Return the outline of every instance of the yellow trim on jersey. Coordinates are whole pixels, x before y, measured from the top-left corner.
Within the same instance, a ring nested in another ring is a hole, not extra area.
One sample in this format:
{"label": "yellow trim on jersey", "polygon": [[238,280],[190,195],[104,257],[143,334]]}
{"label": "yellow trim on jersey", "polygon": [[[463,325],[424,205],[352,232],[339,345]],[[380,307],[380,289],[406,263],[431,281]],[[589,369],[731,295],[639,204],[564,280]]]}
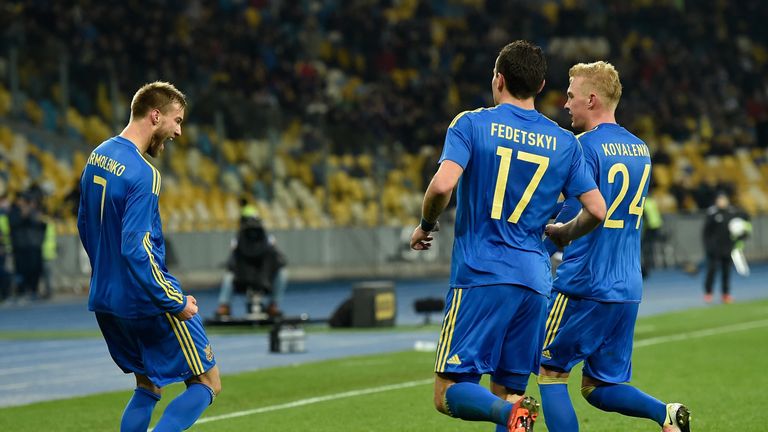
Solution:
{"label": "yellow trim on jersey", "polygon": [[[161,177],[159,171],[148,161],[144,157],[140,152],[139,155],[144,162],[151,168],[153,174],[152,189],[152,193],[159,196],[161,181]],[[137,151],[138,153],[138,148]]]}
{"label": "yellow trim on jersey", "polygon": [[559,296],[562,296],[558,311],[557,305],[553,308],[552,315],[551,325],[544,343],[544,347],[548,346],[554,338],[558,330],[568,302],[568,297],[560,293]]}
{"label": "yellow trim on jersey", "polygon": [[451,122],[448,127],[449,128],[453,127],[461,117],[462,117],[466,114],[472,112],[478,112],[486,109],[488,108],[482,107],[477,109],[464,111],[455,116],[453,120]]}
{"label": "yellow trim on jersey", "polygon": [[183,303],[183,297],[167,280],[157,264],[151,250],[151,245],[149,237],[151,233],[147,232],[144,237],[143,242],[143,246],[149,257],[151,270],[153,277],[158,284],[164,291],[169,298],[179,303]]}
{"label": "yellow trim on jersey", "polygon": [[463,293],[463,289],[455,289],[452,301],[452,305],[446,318],[441,336],[441,340],[438,349],[439,354],[437,358],[435,370],[437,372],[444,372],[450,349],[458,313]]}
{"label": "yellow trim on jersey", "polygon": [[204,373],[201,363],[198,367],[199,359],[199,354],[197,358],[195,363],[195,358],[191,356],[198,353],[194,348],[194,344],[191,339],[187,340],[187,335],[183,334],[180,325],[183,324],[179,320],[166,312],[166,316],[176,337],[179,342],[182,352],[190,368],[194,375],[200,375]]}

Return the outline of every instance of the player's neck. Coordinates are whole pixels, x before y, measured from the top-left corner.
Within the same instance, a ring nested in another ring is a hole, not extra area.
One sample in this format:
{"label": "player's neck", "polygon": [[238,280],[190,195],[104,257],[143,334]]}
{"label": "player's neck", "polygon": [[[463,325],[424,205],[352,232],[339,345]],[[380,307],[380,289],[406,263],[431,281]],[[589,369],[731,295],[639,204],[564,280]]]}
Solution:
{"label": "player's neck", "polygon": [[132,142],[138,149],[141,154],[144,155],[148,149],[152,134],[151,131],[147,131],[134,121],[131,121],[120,134],[120,136]]}
{"label": "player's neck", "polygon": [[502,93],[499,97],[499,104],[510,104],[526,110],[535,110],[534,98],[518,99],[508,94]]}
{"label": "player's neck", "polygon": [[588,120],[585,126],[585,130],[588,131],[593,129],[601,124],[617,124],[614,113],[610,111],[610,113],[606,112],[606,113],[599,114],[594,116]]}

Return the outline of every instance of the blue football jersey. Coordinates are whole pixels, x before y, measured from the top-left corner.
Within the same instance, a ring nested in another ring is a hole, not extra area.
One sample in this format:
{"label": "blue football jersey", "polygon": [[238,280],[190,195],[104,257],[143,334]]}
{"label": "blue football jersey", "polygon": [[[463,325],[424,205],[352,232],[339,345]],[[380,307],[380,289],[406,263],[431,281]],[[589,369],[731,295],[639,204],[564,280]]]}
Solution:
{"label": "blue football jersey", "polygon": [[578,196],[597,187],[587,171],[580,146],[574,135],[534,110],[526,110],[510,104],[502,104],[492,108],[484,108],[459,114],[449,125],[440,162],[451,160],[465,169],[458,183],[455,234],[451,267],[450,287],[465,288],[501,284],[522,285],[545,295],[549,294],[551,283],[549,257],[541,242],[544,226],[551,217],[561,191],[566,197]]}
{"label": "blue football jersey", "polygon": [[140,153],[133,143],[122,137],[116,136],[99,145],[89,156],[81,177],[81,196],[78,214],[78,231],[92,268],[89,298],[89,310],[108,313],[125,318],[135,318],[153,316],[168,312],[175,314],[184,309],[186,298],[182,293],[178,282],[168,271],[165,265],[165,248],[158,205],[161,182],[160,174]]}
{"label": "blue football jersey", "polygon": [[[651,174],[651,162],[648,148],[644,142],[617,124],[604,123],[579,136],[586,164],[606,201],[607,208],[606,219],[600,227],[566,247],[553,285],[555,290],[570,296],[606,302],[640,302],[642,294],[642,280],[640,263],[641,253],[640,245],[643,208]],[[577,202],[568,201],[564,208],[580,206]]]}

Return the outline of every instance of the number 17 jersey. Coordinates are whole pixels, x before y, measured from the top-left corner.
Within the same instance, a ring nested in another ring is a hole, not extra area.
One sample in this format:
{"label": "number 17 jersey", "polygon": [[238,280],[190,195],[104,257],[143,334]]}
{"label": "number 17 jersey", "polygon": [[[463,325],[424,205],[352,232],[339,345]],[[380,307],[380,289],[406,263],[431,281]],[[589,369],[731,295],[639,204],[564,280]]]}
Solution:
{"label": "number 17 jersey", "polygon": [[[640,262],[640,243],[642,228],[642,213],[651,173],[651,162],[648,148],[643,141],[619,125],[611,123],[604,123],[579,136],[587,168],[595,180],[606,202],[607,208],[606,218],[602,225],[590,233],[576,240],[564,249],[563,261],[559,267],[553,284],[554,290],[570,296],[604,302],[638,303],[642,299],[642,280]],[[566,205],[574,204],[571,199]]]}
{"label": "number 17 jersey", "polygon": [[452,257],[450,287],[467,288],[504,284],[523,286],[548,296],[552,285],[549,258],[541,242],[544,227],[551,215],[561,193],[568,197],[576,197],[597,187],[584,164],[581,148],[575,136],[535,110],[526,110],[510,104],[501,104],[495,107],[461,113],[449,125],[440,162],[451,160],[464,169],[458,184],[455,235]]}

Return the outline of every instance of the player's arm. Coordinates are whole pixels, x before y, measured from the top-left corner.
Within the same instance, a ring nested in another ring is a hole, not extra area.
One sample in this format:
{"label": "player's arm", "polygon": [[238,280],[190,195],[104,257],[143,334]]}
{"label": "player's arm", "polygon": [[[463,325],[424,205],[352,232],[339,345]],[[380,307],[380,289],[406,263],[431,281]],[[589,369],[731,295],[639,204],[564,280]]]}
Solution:
{"label": "player's arm", "polygon": [[580,195],[579,200],[582,205],[582,209],[577,216],[565,224],[557,223],[553,225],[547,225],[545,232],[552,240],[555,244],[561,247],[567,246],[570,242],[589,233],[600,225],[605,218],[606,210],[606,205],[604,200],[598,189],[595,188]]}
{"label": "player's arm", "polygon": [[181,319],[188,319],[192,317],[197,309],[194,298],[183,295],[175,278],[171,277],[165,268],[161,266],[162,258],[153,246],[151,239],[152,215],[154,209],[157,205],[157,196],[148,189],[144,191],[129,193],[123,218],[121,254],[126,265],[135,279],[150,297],[153,303],[163,310],[176,315]]}
{"label": "player's arm", "polygon": [[411,248],[415,250],[425,250],[430,248],[433,238],[429,233],[437,230],[437,221],[439,216],[449,203],[451,195],[470,159],[471,153],[471,146],[470,139],[472,135],[473,125],[466,111],[455,117],[449,126],[447,131],[442,155],[440,159],[440,167],[430,183],[425,194],[423,202],[421,223],[415,229],[412,235],[410,243]]}
{"label": "player's arm", "polygon": [[574,240],[590,232],[599,226],[605,218],[606,212],[606,202],[600,193],[595,181],[597,177],[598,158],[594,151],[583,151],[579,142],[574,138],[575,143],[569,174],[563,191],[566,197],[577,197],[582,207],[578,215],[567,223],[547,225],[545,232],[557,246],[564,247]]}
{"label": "player's arm", "polygon": [[452,192],[463,172],[463,168],[455,162],[448,160],[444,160],[441,164],[437,172],[430,183],[424,197],[422,207],[422,219],[420,225],[416,227],[412,236],[410,245],[413,249],[418,250],[430,249],[432,237],[428,234],[436,229],[438,218],[447,206],[451,198]]}
{"label": "player's arm", "polygon": [[[558,204],[555,209],[555,223],[564,223],[571,220],[578,215],[582,208],[578,198],[571,197],[559,203]],[[557,245],[549,238],[545,238],[544,243],[545,248],[551,257],[562,248]]]}

